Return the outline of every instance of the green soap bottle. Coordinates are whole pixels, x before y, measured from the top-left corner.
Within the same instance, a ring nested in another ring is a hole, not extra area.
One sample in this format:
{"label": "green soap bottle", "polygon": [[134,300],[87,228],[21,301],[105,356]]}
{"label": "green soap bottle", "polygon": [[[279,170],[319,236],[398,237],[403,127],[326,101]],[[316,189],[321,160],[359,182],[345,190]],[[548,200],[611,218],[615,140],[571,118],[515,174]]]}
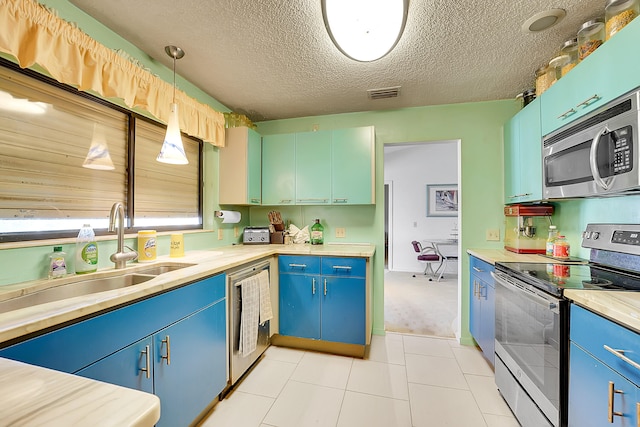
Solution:
{"label": "green soap bottle", "polygon": [[311,230],[310,242],[313,245],[323,244],[323,239],[324,227],[320,224],[320,220],[316,219],[314,224],[312,225]]}

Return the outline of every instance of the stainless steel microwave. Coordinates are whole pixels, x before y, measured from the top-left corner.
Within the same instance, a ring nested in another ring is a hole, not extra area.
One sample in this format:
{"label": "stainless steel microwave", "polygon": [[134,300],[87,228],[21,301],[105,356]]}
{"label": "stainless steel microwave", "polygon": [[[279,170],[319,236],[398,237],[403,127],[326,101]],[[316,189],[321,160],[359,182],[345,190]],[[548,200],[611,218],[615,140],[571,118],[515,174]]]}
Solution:
{"label": "stainless steel microwave", "polygon": [[622,193],[640,191],[640,174],[639,167],[640,154],[638,144],[638,127],[640,120],[640,88],[614,100],[543,138],[543,198],[550,199],[586,197],[616,195]]}

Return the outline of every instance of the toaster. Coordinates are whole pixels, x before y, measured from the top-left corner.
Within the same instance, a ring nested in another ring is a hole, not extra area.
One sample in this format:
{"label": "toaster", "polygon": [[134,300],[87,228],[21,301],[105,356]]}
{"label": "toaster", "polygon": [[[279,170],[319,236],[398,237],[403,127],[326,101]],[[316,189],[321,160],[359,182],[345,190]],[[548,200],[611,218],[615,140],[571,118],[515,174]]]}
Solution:
{"label": "toaster", "polygon": [[269,227],[245,227],[243,233],[243,244],[270,244],[270,234]]}

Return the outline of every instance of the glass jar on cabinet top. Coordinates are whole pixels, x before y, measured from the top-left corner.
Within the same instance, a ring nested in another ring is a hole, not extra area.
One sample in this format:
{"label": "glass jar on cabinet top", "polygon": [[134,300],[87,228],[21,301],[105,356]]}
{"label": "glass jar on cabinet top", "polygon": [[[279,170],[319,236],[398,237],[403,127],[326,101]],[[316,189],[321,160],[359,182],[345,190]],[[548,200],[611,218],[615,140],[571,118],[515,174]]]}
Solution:
{"label": "glass jar on cabinet top", "polygon": [[547,64],[535,71],[535,77],[536,95],[538,97],[552,85],[556,80],[556,70]]}
{"label": "glass jar on cabinet top", "polygon": [[605,40],[607,40],[629,23],[640,14],[640,0],[608,0],[605,6]]}
{"label": "glass jar on cabinet top", "polygon": [[553,70],[552,73],[556,73],[554,77],[556,81],[562,77],[562,69],[569,63],[570,59],[568,55],[559,55],[551,60],[549,63],[549,68]]}
{"label": "glass jar on cabinet top", "polygon": [[563,43],[560,50],[560,56],[568,56],[568,61],[562,66],[560,72],[560,76],[563,77],[572,69],[578,64],[579,60],[578,47],[578,43],[577,38],[572,38]]}
{"label": "glass jar on cabinet top", "polygon": [[583,24],[577,34],[579,59],[581,61],[585,59],[590,54],[596,50],[599,46],[603,44],[605,36],[604,31],[604,22],[600,19],[596,19],[594,20],[588,21]]}

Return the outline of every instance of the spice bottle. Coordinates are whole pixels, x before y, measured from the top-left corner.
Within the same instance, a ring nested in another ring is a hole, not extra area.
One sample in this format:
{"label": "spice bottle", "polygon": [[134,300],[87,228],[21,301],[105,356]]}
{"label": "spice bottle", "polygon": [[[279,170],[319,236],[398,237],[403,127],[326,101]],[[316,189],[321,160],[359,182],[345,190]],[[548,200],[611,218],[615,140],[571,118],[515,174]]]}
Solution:
{"label": "spice bottle", "polygon": [[640,2],[637,0],[608,0],[605,6],[605,40],[607,40],[629,23],[640,14]]}
{"label": "spice bottle", "polygon": [[559,235],[555,240],[553,244],[553,258],[569,258],[570,254],[570,246],[566,239],[564,235]]}
{"label": "spice bottle", "polygon": [[51,279],[57,278],[65,276],[67,272],[66,265],[66,258],[65,260],[66,253],[62,251],[62,246],[55,246],[53,252],[49,256],[49,261],[48,278]]}
{"label": "spice bottle", "polygon": [[548,256],[553,256],[553,249],[554,243],[557,237],[558,233],[557,227],[553,225],[549,225],[549,231],[548,238],[546,242],[546,249],[545,254]]}
{"label": "spice bottle", "polygon": [[313,245],[323,244],[323,237],[324,227],[320,224],[320,220],[316,219],[314,224],[312,225],[311,230],[310,242]]}
{"label": "spice bottle", "polygon": [[604,31],[604,24],[602,20],[596,19],[597,20],[586,21],[581,27],[577,34],[578,42],[578,49],[580,62],[585,59],[585,58],[603,44],[605,36]]}

